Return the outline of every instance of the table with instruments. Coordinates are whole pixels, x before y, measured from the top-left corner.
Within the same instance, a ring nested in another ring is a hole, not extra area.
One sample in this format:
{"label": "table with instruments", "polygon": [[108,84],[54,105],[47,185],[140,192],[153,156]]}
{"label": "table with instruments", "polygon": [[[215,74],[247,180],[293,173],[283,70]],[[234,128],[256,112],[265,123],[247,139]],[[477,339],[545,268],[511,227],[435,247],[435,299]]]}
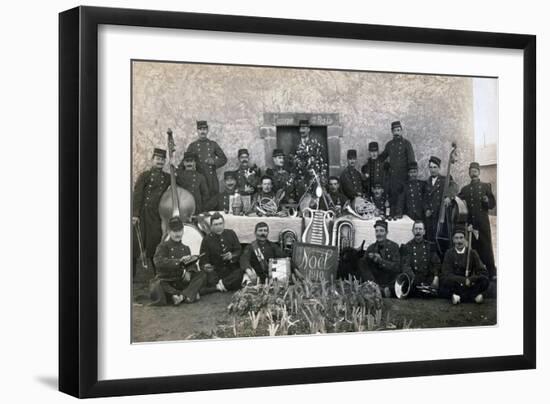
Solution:
{"label": "table with instruments", "polygon": [[[365,241],[365,248],[376,241],[375,238],[374,224],[378,218],[374,218],[370,220],[364,220],[351,215],[345,215],[337,218],[335,224],[342,220],[349,220],[353,225],[355,234],[354,237],[354,247],[357,248],[361,246],[364,239]],[[403,216],[401,219],[388,221],[388,239],[400,245],[412,240],[412,226],[414,221],[407,216]]]}
{"label": "table with instruments", "polygon": [[238,216],[221,212],[225,221],[225,228],[234,230],[242,244],[247,244],[252,243],[255,239],[255,225],[260,222],[264,222],[268,224],[269,228],[269,234],[268,239],[273,242],[279,242],[279,235],[281,231],[289,229],[295,232],[299,240],[303,230],[303,219],[300,217],[274,217],[252,216]]}

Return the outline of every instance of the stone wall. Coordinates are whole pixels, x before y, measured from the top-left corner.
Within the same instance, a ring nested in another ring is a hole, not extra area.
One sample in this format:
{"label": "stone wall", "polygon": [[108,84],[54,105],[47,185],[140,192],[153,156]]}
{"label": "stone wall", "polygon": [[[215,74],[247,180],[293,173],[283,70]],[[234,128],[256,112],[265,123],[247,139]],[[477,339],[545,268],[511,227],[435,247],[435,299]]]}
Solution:
{"label": "stone wall", "polygon": [[180,160],[184,150],[191,141],[196,139],[196,120],[207,120],[210,127],[210,138],[218,142],[228,156],[229,162],[219,173],[221,178],[224,169],[237,167],[237,150],[242,147],[249,148],[252,162],[262,167],[271,162],[270,154],[266,156],[265,129],[267,124],[263,119],[271,114],[294,113],[320,114],[337,117],[338,124],[329,132],[339,137],[340,149],[339,153],[340,161],[344,163],[347,148],[357,148],[360,165],[367,159],[367,143],[374,140],[382,146],[391,138],[390,123],[395,120],[402,121],[405,137],[412,142],[422,177],[427,176],[427,162],[430,155],[442,157],[444,171],[452,141],[457,141],[459,149],[459,160],[453,168],[453,175],[461,185],[468,181],[467,168],[474,155],[472,79],[459,77],[279,68],[151,62],[133,62],[133,178],[148,166],[153,147],[166,148],[166,128],[172,128],[177,148],[176,158]]}

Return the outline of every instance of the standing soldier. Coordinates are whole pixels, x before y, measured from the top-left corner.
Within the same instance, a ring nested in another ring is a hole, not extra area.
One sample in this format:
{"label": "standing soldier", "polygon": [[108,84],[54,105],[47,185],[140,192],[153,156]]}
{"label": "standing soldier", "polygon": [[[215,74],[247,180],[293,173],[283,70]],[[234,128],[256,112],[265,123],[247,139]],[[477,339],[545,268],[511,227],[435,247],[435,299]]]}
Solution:
{"label": "standing soldier", "polygon": [[340,180],[342,191],[346,197],[352,200],[356,197],[365,195],[365,190],[366,180],[365,176],[356,169],[357,157],[357,151],[353,149],[347,150],[347,166],[340,175]]}
{"label": "standing soldier", "polygon": [[409,178],[407,182],[404,184],[398,200],[398,205],[396,211],[396,217],[400,219],[404,213],[406,215],[415,221],[424,219],[424,205],[426,197],[426,182],[417,179],[418,173],[418,166],[416,162],[412,162],[409,166],[408,174]]}
{"label": "standing soldier", "polygon": [[249,153],[247,149],[239,149],[238,154],[239,166],[235,173],[237,177],[237,184],[240,194],[244,196],[251,196],[257,191],[257,187],[259,184],[260,174],[260,170],[256,166],[250,167],[249,164]]}
{"label": "standing soldier", "polygon": [[372,191],[376,183],[381,183],[387,189],[386,183],[387,181],[386,176],[386,172],[384,168],[384,164],[383,160],[379,156],[379,146],[377,142],[370,142],[368,146],[369,158],[366,163],[362,166],[361,171],[366,177],[366,191],[368,195],[372,195]]}
{"label": "standing soldier", "polygon": [[[153,258],[157,246],[160,242],[162,237],[161,220],[159,213],[159,204],[161,197],[170,184],[170,175],[162,170],[166,160],[166,150],[155,148],[153,153],[151,168],[139,175],[134,187],[133,198],[133,214],[132,221],[134,225],[139,224],[139,228],[141,233],[141,237],[147,258]],[[136,260],[140,253],[139,249],[138,240],[134,231],[133,252],[133,269],[134,277],[136,272]]]}
{"label": "standing soldier", "polygon": [[191,143],[188,147],[187,151],[196,154],[198,162],[197,167],[197,171],[205,176],[208,187],[209,198],[215,196],[219,191],[219,185],[216,170],[227,163],[227,159],[223,151],[218,144],[218,143],[207,138],[208,134],[208,126],[207,121],[197,121],[197,129],[199,139]]}
{"label": "standing soldier", "polygon": [[411,144],[408,140],[403,138],[402,134],[403,132],[400,121],[391,122],[391,130],[393,135],[393,139],[386,143],[384,151],[380,155],[380,160],[384,161],[389,158],[389,175],[388,194],[391,206],[396,206],[397,199],[401,188],[403,184],[408,179],[408,168],[409,164],[415,161],[415,155]]}
{"label": "standing soldier", "polygon": [[230,200],[231,196],[235,194],[235,192],[237,185],[236,174],[232,171],[224,171],[224,191],[219,193],[215,196],[210,199],[207,204],[207,210],[212,211],[220,211],[229,212],[230,208]]}
{"label": "standing soldier", "polygon": [[458,191],[457,185],[454,181],[451,176],[449,184],[448,193],[444,196],[444,187],[446,179],[446,176],[440,175],[440,171],[441,159],[432,155],[429,159],[429,168],[430,176],[427,181],[426,189],[425,210],[426,234],[429,241],[435,241],[440,210],[442,203],[447,208],[450,204],[451,200],[455,197]]}
{"label": "standing soldier", "polygon": [[274,167],[266,169],[266,175],[272,178],[273,182],[273,189],[276,193],[281,189],[283,189],[285,193],[284,200],[288,203],[292,204],[298,202],[295,193],[294,178],[287,169],[284,168],[285,158],[283,151],[280,149],[274,149],[272,156]]}
{"label": "standing soldier", "polygon": [[326,179],[328,175],[328,165],[324,158],[323,147],[317,140],[310,137],[310,126],[308,120],[299,120],[299,127],[301,138],[295,152],[293,166],[295,167],[296,179],[297,198],[300,199],[310,185],[314,177],[314,172],[324,186]]}
{"label": "standing soldier", "polygon": [[208,186],[206,182],[206,178],[196,170],[196,154],[189,152],[185,152],[182,162],[178,167],[176,180],[177,184],[190,192],[194,197],[196,208],[195,213],[200,213],[204,211],[206,203],[209,197],[208,190]]}
{"label": "standing soldier", "polygon": [[480,182],[480,167],[478,162],[472,162],[469,167],[469,174],[471,179],[471,183],[463,187],[458,195],[462,199],[466,202],[468,209],[468,223],[472,225],[474,229],[479,232],[478,238],[474,237],[472,240],[472,246],[479,254],[482,261],[486,266],[491,279],[496,278],[496,270],[492,242],[490,220],[489,222],[488,210],[493,209],[496,205],[496,201],[491,189],[491,183]]}

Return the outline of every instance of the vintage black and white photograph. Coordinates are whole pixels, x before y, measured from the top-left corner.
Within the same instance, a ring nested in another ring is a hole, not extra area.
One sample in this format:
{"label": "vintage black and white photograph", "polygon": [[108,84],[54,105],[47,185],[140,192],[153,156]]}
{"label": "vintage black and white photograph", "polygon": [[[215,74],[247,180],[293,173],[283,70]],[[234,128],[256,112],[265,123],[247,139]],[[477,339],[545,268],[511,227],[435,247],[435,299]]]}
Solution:
{"label": "vintage black and white photograph", "polygon": [[497,326],[497,212],[498,78],[366,71],[195,63],[179,61],[131,60],[132,202],[127,225],[132,237],[132,343],[220,338],[233,338],[487,326]]}

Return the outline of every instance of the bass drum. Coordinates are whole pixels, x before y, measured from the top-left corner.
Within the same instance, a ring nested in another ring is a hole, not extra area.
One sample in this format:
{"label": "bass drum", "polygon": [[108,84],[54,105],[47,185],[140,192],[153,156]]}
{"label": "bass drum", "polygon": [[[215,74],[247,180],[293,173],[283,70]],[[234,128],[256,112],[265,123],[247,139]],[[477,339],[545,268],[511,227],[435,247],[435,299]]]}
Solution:
{"label": "bass drum", "polygon": [[[198,228],[193,225],[185,223],[184,226],[184,233],[181,242],[189,247],[192,255],[199,255],[200,251],[200,247],[204,236],[202,232]],[[168,234],[164,240],[168,240],[169,236]]]}

